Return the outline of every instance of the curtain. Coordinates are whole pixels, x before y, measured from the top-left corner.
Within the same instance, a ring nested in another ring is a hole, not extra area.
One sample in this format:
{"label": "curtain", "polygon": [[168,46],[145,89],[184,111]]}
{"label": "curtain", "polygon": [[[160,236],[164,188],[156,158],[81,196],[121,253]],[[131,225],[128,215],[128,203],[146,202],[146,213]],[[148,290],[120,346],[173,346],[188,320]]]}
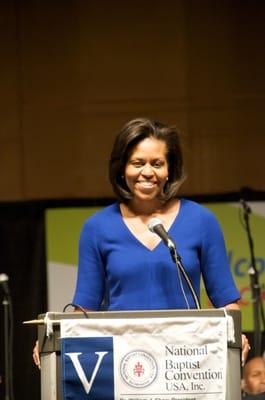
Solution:
{"label": "curtain", "polygon": [[[13,334],[13,378],[15,399],[23,400],[34,399],[40,399],[40,372],[33,364],[32,359],[32,349],[37,337],[37,326],[23,325],[23,321],[34,319],[42,312],[46,312],[47,305],[45,238],[45,232],[44,209],[40,203],[22,203],[0,204],[0,240],[1,246],[0,273],[8,274],[13,307]],[[4,295],[1,290],[0,295],[1,300],[0,327],[0,375],[2,379],[0,386],[0,398],[4,398],[5,389],[4,382],[5,377],[4,364],[4,316],[2,300]]]}

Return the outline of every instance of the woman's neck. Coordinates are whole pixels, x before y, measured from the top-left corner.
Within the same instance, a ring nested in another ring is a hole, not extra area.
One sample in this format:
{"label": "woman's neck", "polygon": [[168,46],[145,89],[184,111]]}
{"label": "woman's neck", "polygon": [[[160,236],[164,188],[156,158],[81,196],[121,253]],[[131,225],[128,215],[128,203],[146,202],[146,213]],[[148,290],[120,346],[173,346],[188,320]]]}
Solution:
{"label": "woman's neck", "polygon": [[172,199],[173,201],[164,202],[160,200],[144,201],[138,201],[134,199],[133,199],[128,202],[128,203],[124,205],[129,216],[133,217],[134,216],[142,216],[151,217],[160,214],[160,215],[166,213],[171,207],[173,203],[176,203],[177,199]]}
{"label": "woman's neck", "polygon": [[164,207],[164,203],[163,202],[158,200],[146,201],[140,201],[136,199],[133,199],[127,204],[129,211],[136,215],[147,215],[145,216],[151,215]]}

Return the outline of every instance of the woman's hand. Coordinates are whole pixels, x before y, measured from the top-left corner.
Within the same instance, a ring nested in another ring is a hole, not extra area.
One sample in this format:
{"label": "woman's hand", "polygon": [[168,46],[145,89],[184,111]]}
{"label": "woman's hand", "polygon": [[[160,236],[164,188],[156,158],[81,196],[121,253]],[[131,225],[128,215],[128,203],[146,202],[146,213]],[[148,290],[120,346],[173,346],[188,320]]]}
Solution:
{"label": "woman's hand", "polygon": [[242,366],[244,366],[247,359],[248,354],[251,347],[250,348],[249,342],[245,334],[243,334],[241,335],[242,339],[242,351],[241,358]]}
{"label": "woman's hand", "polygon": [[[242,347],[241,360],[242,366],[244,366],[249,352],[250,348],[249,342],[245,334],[243,334],[241,335],[242,341]],[[225,306],[226,309],[236,310],[240,310],[238,303],[230,303]]]}
{"label": "woman's hand", "polygon": [[39,343],[37,340],[33,349],[33,355],[32,353],[33,360],[36,366],[40,369],[41,367],[40,362],[39,347]]}
{"label": "woman's hand", "polygon": [[[40,356],[39,348],[39,344],[38,340],[37,340],[33,349],[33,353],[32,354],[33,360],[36,366],[40,369],[41,369]],[[79,308],[77,307],[73,310],[77,312],[83,311],[81,312],[87,311],[91,311],[91,310]]]}

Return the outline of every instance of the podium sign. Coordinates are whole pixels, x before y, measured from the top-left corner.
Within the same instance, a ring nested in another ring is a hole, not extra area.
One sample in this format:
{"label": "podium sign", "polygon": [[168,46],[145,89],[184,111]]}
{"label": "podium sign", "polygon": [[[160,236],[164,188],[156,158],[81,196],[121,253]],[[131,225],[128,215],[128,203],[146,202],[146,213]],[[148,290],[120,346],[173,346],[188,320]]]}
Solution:
{"label": "podium sign", "polygon": [[[241,317],[236,314],[230,317],[222,310],[160,311],[159,312],[89,313],[87,319],[78,313],[68,314],[52,314],[53,326],[59,325],[48,338],[40,330],[43,348],[48,347],[48,341],[52,340],[57,357],[47,364],[47,358],[51,357],[53,351],[41,351],[41,359],[44,363],[44,371],[42,366],[42,378],[46,383],[46,389],[42,387],[42,399],[117,400],[193,400],[201,399],[210,400],[240,400],[240,350],[238,326]],[[56,384],[51,382],[51,370],[57,374]],[[53,390],[47,389],[47,380]],[[59,329],[55,343],[53,337]]]}

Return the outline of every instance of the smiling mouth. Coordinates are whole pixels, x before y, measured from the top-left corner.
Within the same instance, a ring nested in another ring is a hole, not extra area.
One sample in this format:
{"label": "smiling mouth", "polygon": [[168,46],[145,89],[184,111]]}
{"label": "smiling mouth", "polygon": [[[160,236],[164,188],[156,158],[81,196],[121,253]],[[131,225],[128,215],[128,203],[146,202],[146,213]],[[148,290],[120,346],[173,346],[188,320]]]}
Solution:
{"label": "smiling mouth", "polygon": [[138,184],[139,185],[144,188],[150,188],[154,187],[156,183],[155,182],[143,181],[139,181],[137,182]]}

